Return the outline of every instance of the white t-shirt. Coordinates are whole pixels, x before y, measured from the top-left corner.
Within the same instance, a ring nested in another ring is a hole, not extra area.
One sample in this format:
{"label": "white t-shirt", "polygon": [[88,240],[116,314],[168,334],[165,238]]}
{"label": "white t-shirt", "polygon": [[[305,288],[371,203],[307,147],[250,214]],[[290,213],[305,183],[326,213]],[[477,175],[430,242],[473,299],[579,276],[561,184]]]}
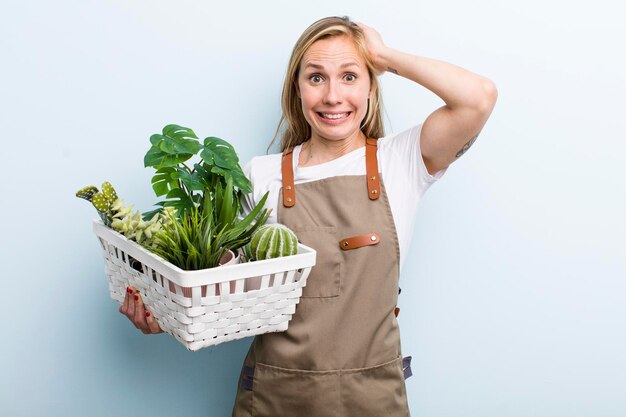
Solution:
{"label": "white t-shirt", "polygon": [[[447,169],[441,170],[433,175],[428,173],[422,157],[419,141],[422,123],[398,134],[391,134],[379,139],[377,153],[379,169],[389,201],[399,241],[400,255],[400,272],[411,243],[415,220],[421,197],[431,185],[443,176]],[[273,208],[267,223],[277,223],[279,190],[282,186],[281,162],[282,153],[266,155],[253,157],[243,168],[246,177],[251,180],[253,191],[243,197],[242,204],[245,214],[249,213],[268,190],[269,192],[266,208]],[[294,182],[296,184],[335,176],[358,175],[366,175],[365,154],[365,146],[327,162],[309,167],[297,167],[301,145],[294,147],[293,158]]]}

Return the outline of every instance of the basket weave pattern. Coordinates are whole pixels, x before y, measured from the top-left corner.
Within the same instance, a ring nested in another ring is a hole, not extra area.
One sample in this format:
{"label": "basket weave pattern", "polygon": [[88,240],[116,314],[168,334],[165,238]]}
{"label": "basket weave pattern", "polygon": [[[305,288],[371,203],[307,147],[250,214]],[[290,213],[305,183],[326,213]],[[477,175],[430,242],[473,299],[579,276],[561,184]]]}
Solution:
{"label": "basket weave pattern", "polygon": [[126,287],[131,286],[140,291],[146,308],[151,311],[162,329],[176,338],[188,349],[194,351],[204,347],[259,334],[286,330],[299,300],[308,275],[315,262],[315,250],[300,244],[296,255],[271,260],[224,266],[201,271],[183,271],[94,220],[94,228],[102,247],[111,298],[122,304],[126,293]]}

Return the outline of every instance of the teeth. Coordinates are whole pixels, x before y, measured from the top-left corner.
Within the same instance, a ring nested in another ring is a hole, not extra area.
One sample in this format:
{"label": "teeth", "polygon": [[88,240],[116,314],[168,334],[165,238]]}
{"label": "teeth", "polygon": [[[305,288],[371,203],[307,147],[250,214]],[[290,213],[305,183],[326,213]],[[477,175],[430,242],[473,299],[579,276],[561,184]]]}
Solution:
{"label": "teeth", "polygon": [[321,113],[324,118],[334,119],[338,119],[343,118],[348,116],[348,113],[336,114],[331,114]]}

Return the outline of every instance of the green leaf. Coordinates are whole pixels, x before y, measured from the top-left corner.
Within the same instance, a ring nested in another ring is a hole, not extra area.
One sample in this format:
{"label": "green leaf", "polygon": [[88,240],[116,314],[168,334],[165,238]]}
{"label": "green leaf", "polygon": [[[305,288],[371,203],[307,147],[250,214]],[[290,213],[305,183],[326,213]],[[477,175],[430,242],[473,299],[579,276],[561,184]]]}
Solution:
{"label": "green leaf", "polygon": [[172,178],[172,174],[176,172],[175,168],[169,167],[165,167],[157,170],[151,181],[153,189],[158,197],[159,196],[165,195],[171,190],[175,188],[179,188],[177,179]]}
{"label": "green leaf", "polygon": [[202,147],[196,135],[191,129],[177,125],[171,124],[164,127],[162,134],[153,134],[150,138],[151,147],[144,158],[144,165],[157,168],[168,167],[172,167],[187,160],[197,153]]}
{"label": "green leaf", "polygon": [[[218,225],[224,226],[237,216],[237,210],[233,210],[233,194],[232,179],[228,178],[226,186],[224,190],[224,194],[221,200],[221,204],[219,207],[220,213],[219,211]],[[237,201],[235,199],[235,204]]]}
{"label": "green leaf", "polygon": [[186,168],[176,167],[174,173],[170,176],[175,179],[180,179],[187,188],[191,191],[200,191],[204,190],[204,183],[202,180],[202,176],[197,172],[189,173]]}
{"label": "green leaf", "polygon": [[169,124],[164,127],[162,131],[164,136],[165,136],[177,139],[199,139],[195,133],[192,129],[178,125],[174,124]]}
{"label": "green leaf", "polygon": [[179,188],[176,188],[169,191],[166,197],[169,200],[166,204],[166,206],[173,206],[177,208],[180,212],[187,211],[195,207],[194,203],[191,197],[183,190]]}
{"label": "green leaf", "polygon": [[234,170],[230,172],[233,178],[233,184],[241,191],[246,194],[252,192],[252,186],[250,181],[246,177],[242,170],[238,169],[239,170]]}
{"label": "green leaf", "polygon": [[203,184],[203,189],[213,189],[213,183],[215,176],[210,172],[210,168],[208,169],[206,168],[206,164],[202,164],[196,163],[194,166],[194,173],[199,181]]}
{"label": "green leaf", "polygon": [[152,134],[150,138],[151,145],[156,146],[158,146],[163,137],[161,134]]}
{"label": "green leaf", "polygon": [[150,166],[159,169],[163,167],[172,167],[184,162],[194,155],[190,153],[173,154],[169,154],[163,151],[157,146],[152,146],[149,150],[144,157],[144,166],[146,167]]}
{"label": "green leaf", "polygon": [[163,136],[161,140],[158,145],[161,150],[166,153],[171,154],[196,154],[200,150],[201,146],[199,142],[195,139],[180,139]]}
{"label": "green leaf", "polygon": [[162,210],[162,208],[159,208],[157,209],[142,213],[142,220],[147,221],[151,219],[156,214],[160,213]]}
{"label": "green leaf", "polygon": [[201,157],[212,166],[216,165],[229,170],[235,169],[238,165],[239,160],[234,148],[231,144],[224,140],[216,137],[207,137],[204,141],[204,146],[201,153]]}

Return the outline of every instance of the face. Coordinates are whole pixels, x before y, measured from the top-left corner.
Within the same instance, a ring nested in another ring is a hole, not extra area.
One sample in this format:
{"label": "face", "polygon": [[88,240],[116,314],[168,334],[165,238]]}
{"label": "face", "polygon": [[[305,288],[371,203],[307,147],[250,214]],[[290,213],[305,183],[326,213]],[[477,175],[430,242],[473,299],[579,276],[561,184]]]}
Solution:
{"label": "face", "polygon": [[301,99],[303,113],[311,128],[313,138],[337,141],[345,139],[352,140],[361,136],[360,126],[367,113],[367,103],[370,92],[370,78],[365,61],[352,41],[344,35],[316,41],[305,53],[301,62],[296,86],[298,95]]}

